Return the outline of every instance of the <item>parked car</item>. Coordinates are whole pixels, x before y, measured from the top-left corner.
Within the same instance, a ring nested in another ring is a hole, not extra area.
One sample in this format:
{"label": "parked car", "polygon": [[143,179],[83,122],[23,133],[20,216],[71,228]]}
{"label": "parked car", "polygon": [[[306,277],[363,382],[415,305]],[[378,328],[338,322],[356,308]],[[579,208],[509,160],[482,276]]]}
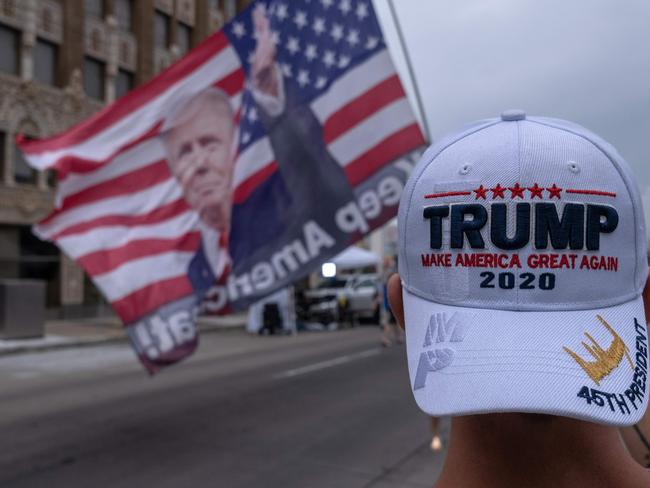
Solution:
{"label": "parked car", "polygon": [[378,277],[372,274],[357,274],[359,275],[341,276],[326,279],[315,288],[304,293],[307,304],[307,312],[310,320],[321,322],[325,324],[332,322],[339,322],[346,318],[341,315],[345,314],[355,320],[367,320],[378,324],[380,316],[380,283]]}

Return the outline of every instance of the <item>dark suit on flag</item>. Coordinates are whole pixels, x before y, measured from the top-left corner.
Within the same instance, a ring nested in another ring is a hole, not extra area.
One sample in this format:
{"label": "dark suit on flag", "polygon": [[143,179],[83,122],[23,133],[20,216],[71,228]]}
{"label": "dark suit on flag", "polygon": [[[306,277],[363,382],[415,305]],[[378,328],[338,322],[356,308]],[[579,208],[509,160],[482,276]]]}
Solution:
{"label": "dark suit on flag", "polygon": [[230,240],[230,250],[235,273],[246,271],[257,262],[268,258],[273,252],[302,235],[302,227],[308,220],[313,220],[338,242],[348,239],[337,227],[334,219],[335,211],[354,199],[353,191],[343,169],[328,151],[323,138],[322,127],[308,104],[297,102],[296,88],[285,78],[286,107],[279,116],[271,117],[260,106],[261,118],[269,138],[279,170],[256,188],[245,202],[233,206]]}

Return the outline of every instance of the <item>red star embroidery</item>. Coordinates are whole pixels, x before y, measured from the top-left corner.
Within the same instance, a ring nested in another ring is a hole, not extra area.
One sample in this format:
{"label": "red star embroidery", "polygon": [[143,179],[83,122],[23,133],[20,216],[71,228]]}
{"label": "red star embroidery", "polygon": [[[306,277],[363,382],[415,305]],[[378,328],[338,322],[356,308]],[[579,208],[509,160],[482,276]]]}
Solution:
{"label": "red star embroidery", "polygon": [[558,199],[562,198],[560,194],[562,190],[562,188],[557,187],[555,183],[551,187],[547,187],[546,189],[549,193],[549,198],[552,199],[553,197],[557,197]]}
{"label": "red star embroidery", "polygon": [[526,188],[525,187],[521,187],[518,182],[517,182],[514,187],[509,187],[508,189],[511,193],[511,198],[520,197],[520,198],[524,198],[524,192]]}
{"label": "red star embroidery", "polygon": [[480,185],[480,187],[474,190],[473,190],[476,194],[475,200],[481,198],[486,199],[488,189],[483,187],[483,185]]}
{"label": "red star embroidery", "polygon": [[530,191],[531,195],[531,199],[535,198],[536,196],[540,198],[540,199],[543,198],[542,191],[543,193],[544,188],[539,186],[536,182],[533,187],[529,187],[528,190]]}
{"label": "red star embroidery", "polygon": [[491,191],[492,191],[494,200],[496,197],[504,198],[504,192],[506,189],[505,187],[501,187],[501,184],[496,184],[498,185],[490,190]]}

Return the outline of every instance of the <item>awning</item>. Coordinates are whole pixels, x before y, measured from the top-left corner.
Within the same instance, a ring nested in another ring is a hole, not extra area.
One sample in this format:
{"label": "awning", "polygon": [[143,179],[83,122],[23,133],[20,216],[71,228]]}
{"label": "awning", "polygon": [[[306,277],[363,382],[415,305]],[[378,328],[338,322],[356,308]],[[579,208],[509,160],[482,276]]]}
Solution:
{"label": "awning", "polygon": [[380,262],[379,256],[372,252],[356,246],[351,246],[330,260],[328,261],[334,263],[338,269],[362,268],[369,266],[377,266]]}

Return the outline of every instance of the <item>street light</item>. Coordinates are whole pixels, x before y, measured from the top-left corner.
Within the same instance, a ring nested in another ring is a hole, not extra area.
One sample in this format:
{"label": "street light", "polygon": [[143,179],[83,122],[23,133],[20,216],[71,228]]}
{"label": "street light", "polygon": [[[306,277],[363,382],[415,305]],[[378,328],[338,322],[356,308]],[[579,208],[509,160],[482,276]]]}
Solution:
{"label": "street light", "polygon": [[322,265],[322,273],[323,277],[328,278],[334,277],[336,274],[336,264],[332,262],[327,262]]}

